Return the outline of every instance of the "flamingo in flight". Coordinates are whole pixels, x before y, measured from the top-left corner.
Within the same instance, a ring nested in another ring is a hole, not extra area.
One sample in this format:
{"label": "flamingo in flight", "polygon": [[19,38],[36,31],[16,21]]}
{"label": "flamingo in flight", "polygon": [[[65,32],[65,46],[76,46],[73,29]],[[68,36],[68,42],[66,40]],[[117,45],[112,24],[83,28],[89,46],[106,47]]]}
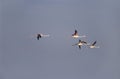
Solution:
{"label": "flamingo in flight", "polygon": [[76,29],[73,35],[72,33],[72,37],[74,38],[78,38],[87,37],[84,35],[80,36],[79,34],[78,36],[78,31]]}
{"label": "flamingo in flight", "polygon": [[95,44],[98,42],[96,41],[92,43],[89,47],[90,48],[99,48],[99,46],[95,46]]}
{"label": "flamingo in flight", "polygon": [[38,33],[37,36],[37,40],[38,40],[43,37],[49,37],[49,35],[42,34]]}
{"label": "flamingo in flight", "polygon": [[38,41],[40,38],[46,37],[49,37],[51,35],[45,34],[38,33],[34,35],[33,34],[32,38],[36,37]]}
{"label": "flamingo in flight", "polygon": [[82,45],[87,45],[87,42],[80,40],[79,41],[79,42],[71,46],[73,46],[78,45],[79,47],[80,50]]}

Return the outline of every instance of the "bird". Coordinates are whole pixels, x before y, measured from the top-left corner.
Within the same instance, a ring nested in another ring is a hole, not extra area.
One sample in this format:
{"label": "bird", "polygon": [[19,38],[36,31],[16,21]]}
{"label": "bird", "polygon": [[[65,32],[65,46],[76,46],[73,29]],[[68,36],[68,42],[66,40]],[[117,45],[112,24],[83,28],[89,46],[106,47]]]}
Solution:
{"label": "bird", "polygon": [[78,45],[79,47],[80,50],[82,45],[87,45],[87,42],[80,40],[79,41],[79,42],[71,46],[73,46]]}
{"label": "bird", "polygon": [[99,48],[99,46],[95,46],[95,44],[98,42],[96,41],[94,42],[90,45],[89,44],[89,48]]}
{"label": "bird", "polygon": [[49,37],[51,35],[46,34],[38,33],[34,35],[32,35],[32,38],[35,37],[37,38],[38,41],[39,39],[45,37]]}
{"label": "bird", "polygon": [[87,37],[84,35],[80,36],[78,35],[78,31],[75,29],[74,35],[73,33],[72,36],[74,38],[78,38]]}
{"label": "bird", "polygon": [[48,35],[39,33],[37,35],[37,40],[39,40],[39,38],[45,37],[49,37],[51,35],[46,34]]}

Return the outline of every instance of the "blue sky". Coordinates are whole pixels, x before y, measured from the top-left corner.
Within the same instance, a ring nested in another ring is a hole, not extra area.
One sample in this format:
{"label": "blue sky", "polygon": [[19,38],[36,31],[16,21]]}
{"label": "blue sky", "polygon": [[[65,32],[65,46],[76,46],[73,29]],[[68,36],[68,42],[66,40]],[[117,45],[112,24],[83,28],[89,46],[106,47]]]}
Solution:
{"label": "blue sky", "polygon": [[[119,42],[120,38],[119,34],[120,24],[120,0],[3,0],[2,3],[1,15],[2,19],[0,20],[1,24],[0,37],[1,51],[0,55],[1,59],[0,74],[1,79],[57,79],[120,79],[119,73],[120,71],[120,55],[119,50],[120,52]],[[79,51],[78,47],[71,46],[76,43],[80,39],[73,39],[71,36],[75,29],[77,29],[79,34],[88,36],[81,39],[91,43],[97,40],[97,45],[101,47],[98,49],[90,49],[84,46]],[[49,38],[43,38],[38,41],[36,38],[30,37],[37,33],[51,34]]]}

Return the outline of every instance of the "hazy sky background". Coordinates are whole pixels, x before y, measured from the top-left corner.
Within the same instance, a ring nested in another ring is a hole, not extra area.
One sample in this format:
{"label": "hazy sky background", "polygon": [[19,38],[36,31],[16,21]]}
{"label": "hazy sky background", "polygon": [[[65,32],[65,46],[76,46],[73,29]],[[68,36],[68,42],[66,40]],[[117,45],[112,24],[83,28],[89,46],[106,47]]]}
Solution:
{"label": "hazy sky background", "polygon": [[[0,23],[1,27],[0,28],[0,51],[1,49],[0,56],[0,79],[120,79],[120,48],[119,44],[120,36],[120,0],[1,0],[0,11]],[[77,29],[79,34],[88,36],[81,39],[91,43],[97,40],[97,45],[101,47],[98,49],[90,49],[84,46],[83,46],[81,50],[76,46],[74,48],[72,45],[78,42],[79,39],[73,39],[71,36],[75,29]],[[37,33],[49,34],[52,35],[48,38],[43,38],[38,41],[31,36]]]}

